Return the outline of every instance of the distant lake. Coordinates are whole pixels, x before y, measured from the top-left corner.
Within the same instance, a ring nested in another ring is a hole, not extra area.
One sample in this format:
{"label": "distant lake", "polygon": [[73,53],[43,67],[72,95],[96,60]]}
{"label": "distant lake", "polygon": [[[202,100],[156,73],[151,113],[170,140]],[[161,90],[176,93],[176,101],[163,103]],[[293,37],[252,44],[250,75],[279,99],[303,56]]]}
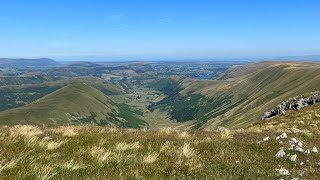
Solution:
{"label": "distant lake", "polygon": [[204,80],[209,79],[213,76],[211,74],[207,74],[205,75],[204,75],[196,77],[195,78],[199,80]]}

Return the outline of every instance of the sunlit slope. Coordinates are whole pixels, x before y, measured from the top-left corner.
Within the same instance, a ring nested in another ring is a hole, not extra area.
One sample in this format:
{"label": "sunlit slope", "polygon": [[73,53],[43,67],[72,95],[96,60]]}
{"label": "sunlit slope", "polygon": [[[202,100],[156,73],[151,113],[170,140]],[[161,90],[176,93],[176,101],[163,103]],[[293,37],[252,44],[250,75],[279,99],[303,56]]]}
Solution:
{"label": "sunlit slope", "polygon": [[119,106],[112,101],[100,91],[90,86],[83,84],[72,84],[74,85],[69,85],[50,94],[28,105],[18,108],[1,112],[0,115],[0,124],[6,125],[27,124],[49,126],[53,126],[84,123],[103,125],[109,125],[119,127],[137,127],[144,124],[144,122],[136,118],[126,118],[130,112],[126,107]]}
{"label": "sunlit slope", "polygon": [[169,108],[172,118],[182,122],[194,120],[194,128],[223,126],[231,128],[244,127],[260,120],[263,112],[268,111],[283,101],[300,94],[316,91],[320,89],[320,65],[316,63],[293,62],[279,61],[271,61],[248,65],[233,67],[223,74],[216,80],[207,80],[201,81],[188,79],[186,80],[177,80],[173,78],[166,81],[174,81],[177,83],[166,89],[171,90],[168,97],[152,108]]}
{"label": "sunlit slope", "polygon": [[[218,125],[222,125],[230,127],[241,127],[246,126],[260,119],[263,112],[275,107],[276,105],[289,98],[298,95],[319,90],[320,88],[320,68],[319,64],[311,63],[272,62],[268,62],[264,63],[260,63],[247,69],[250,73],[228,80],[232,82],[231,87],[224,91],[225,93],[229,93],[233,96],[230,105],[239,102],[236,106],[223,115],[215,118],[208,124]],[[211,95],[210,92],[205,92],[210,96],[216,96],[219,92]],[[256,71],[251,70],[256,68]]]}
{"label": "sunlit slope", "polygon": [[52,81],[48,81],[40,83],[32,84],[28,84],[31,82],[27,80],[29,79],[19,81],[18,85],[14,85],[0,86],[0,97],[1,101],[0,106],[0,111],[9,110],[7,109],[17,108],[29,104],[34,101],[39,99],[63,87],[74,84],[84,83],[93,87],[104,93],[104,94],[108,96],[113,95],[117,95],[122,93],[120,88],[116,85],[106,81],[100,78],[94,77],[78,77],[76,78],[68,78]]}

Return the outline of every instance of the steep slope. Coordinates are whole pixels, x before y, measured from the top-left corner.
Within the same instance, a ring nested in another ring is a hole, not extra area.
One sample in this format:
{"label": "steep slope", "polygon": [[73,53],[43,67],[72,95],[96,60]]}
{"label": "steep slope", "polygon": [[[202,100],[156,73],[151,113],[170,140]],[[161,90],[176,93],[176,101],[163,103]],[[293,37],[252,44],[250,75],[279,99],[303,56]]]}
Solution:
{"label": "steep slope", "polygon": [[320,88],[320,63],[293,62],[283,61],[271,61],[250,65],[238,66],[230,69],[216,80],[210,80],[200,81],[188,79],[186,80],[180,80],[170,79],[175,81],[175,87],[179,87],[178,91],[173,91],[163,100],[159,104],[151,105],[151,109],[168,107],[172,118],[182,122],[193,120],[195,122],[193,128],[223,126],[231,128],[245,127],[260,120],[264,111],[269,110],[274,107],[280,102],[289,98],[297,95],[319,90]]}
{"label": "steep slope", "polygon": [[86,123],[102,125],[109,125],[119,127],[138,127],[145,124],[143,121],[135,117],[131,111],[126,107],[122,105],[117,105],[101,92],[93,87],[83,84],[73,84],[60,89],[32,103],[22,107],[1,112],[0,115],[0,124],[5,125],[28,124],[44,126],[55,126],[71,124]]}
{"label": "steep slope", "polygon": [[223,125],[231,127],[241,127],[246,126],[260,119],[262,114],[265,109],[271,109],[280,102],[297,95],[319,90],[320,88],[320,63],[307,63],[285,62],[266,62],[257,64],[257,66],[250,66],[249,73],[253,68],[255,71],[236,78],[230,79],[235,85],[227,90],[232,93],[233,97],[236,97],[242,101],[240,104],[233,108],[225,114],[212,120],[213,125]]}

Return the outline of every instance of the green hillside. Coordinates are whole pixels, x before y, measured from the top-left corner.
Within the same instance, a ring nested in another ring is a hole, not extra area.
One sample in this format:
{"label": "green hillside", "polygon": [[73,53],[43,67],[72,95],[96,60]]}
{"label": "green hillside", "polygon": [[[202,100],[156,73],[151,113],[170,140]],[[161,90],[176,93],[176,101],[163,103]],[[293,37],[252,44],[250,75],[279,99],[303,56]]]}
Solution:
{"label": "green hillside", "polygon": [[[276,61],[264,62],[251,65],[237,66],[231,68],[223,74],[216,80],[208,80],[202,81],[187,79],[182,81],[172,78],[166,80],[171,82],[167,83],[167,87],[159,88],[155,85],[154,87],[164,92],[171,87],[179,87],[179,91],[169,91],[170,93],[166,98],[156,104],[152,104],[149,108],[154,109],[160,108],[169,110],[171,117],[181,122],[195,120],[194,128],[204,127],[207,128],[221,126],[232,128],[245,127],[260,120],[263,113],[290,97],[309,92],[320,90],[320,63],[315,63]],[[172,81],[176,81],[175,85]],[[166,84],[160,82],[159,84]]]}
{"label": "green hillside", "polygon": [[45,82],[50,81],[56,80],[58,78],[55,78],[46,74],[35,73],[33,74],[29,74],[18,76],[0,76],[0,86],[20,85],[27,84],[36,84]]}
{"label": "green hillside", "polygon": [[88,124],[107,125],[119,127],[136,127],[136,128],[145,124],[143,121],[136,117],[133,111],[125,105],[118,105],[113,102],[100,91],[88,85],[82,84],[73,84],[62,88],[32,103],[22,107],[1,112],[0,115],[0,124],[5,125],[28,124],[42,126],[56,126],[63,125],[84,123]]}
{"label": "green hillside", "polygon": [[21,79],[18,77],[13,77],[5,79],[7,80],[2,79],[4,84],[10,83],[12,79],[18,79],[20,80],[15,82],[19,84],[15,85],[6,85],[0,86],[0,99],[2,100],[0,104],[0,111],[9,110],[7,109],[17,108],[26,105],[59,89],[68,85],[75,84],[84,83],[93,87],[104,93],[106,96],[122,94],[118,86],[108,82],[100,78],[94,77],[88,77],[66,78],[62,79],[53,81],[38,82],[30,83],[29,78]]}

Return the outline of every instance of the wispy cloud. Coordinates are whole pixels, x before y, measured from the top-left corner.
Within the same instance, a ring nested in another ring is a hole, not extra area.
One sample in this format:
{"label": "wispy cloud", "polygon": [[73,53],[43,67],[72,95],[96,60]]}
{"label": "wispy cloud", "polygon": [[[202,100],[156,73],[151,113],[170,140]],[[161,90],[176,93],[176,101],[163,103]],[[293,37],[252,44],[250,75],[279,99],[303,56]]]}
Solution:
{"label": "wispy cloud", "polygon": [[166,22],[170,21],[170,18],[168,17],[164,17],[159,20],[161,22]]}
{"label": "wispy cloud", "polygon": [[121,13],[122,14],[113,14],[108,16],[107,19],[107,20],[111,22],[115,22],[121,20],[125,15]]}

